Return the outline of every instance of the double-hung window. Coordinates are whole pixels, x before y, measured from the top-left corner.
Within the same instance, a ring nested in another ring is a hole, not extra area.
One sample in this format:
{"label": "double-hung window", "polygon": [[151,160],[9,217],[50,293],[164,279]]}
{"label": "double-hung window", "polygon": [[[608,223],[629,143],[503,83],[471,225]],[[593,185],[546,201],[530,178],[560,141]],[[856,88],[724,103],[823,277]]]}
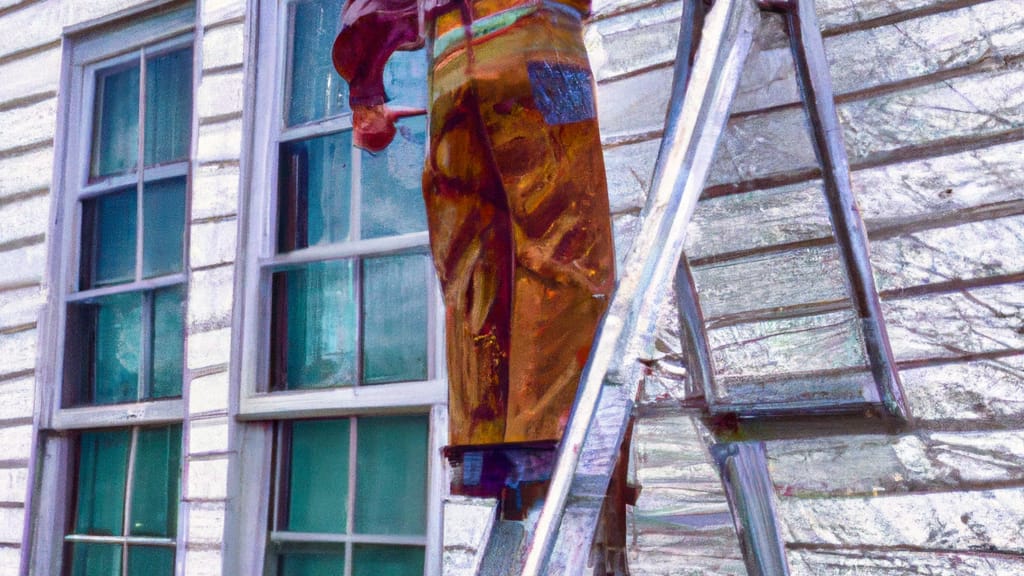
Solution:
{"label": "double-hung window", "polygon": [[41,461],[44,493],[37,508],[34,571],[78,576],[107,575],[171,576],[177,564],[184,372],[184,325],[187,281],[186,234],[192,123],[194,8],[178,5],[117,26],[71,36],[65,44],[67,98],[58,153],[58,217],[51,254],[54,291],[51,325],[58,327],[46,376],[41,437],[45,458]]}
{"label": "double-hung window", "polygon": [[[440,300],[429,252],[421,180],[426,138],[426,112],[401,119],[394,142],[383,152],[372,154],[354,147],[347,85],[331,66],[331,46],[339,30],[342,0],[269,0],[261,1],[251,180],[248,201],[240,381],[240,418],[254,421],[249,430],[262,430],[263,450],[247,450],[243,464],[246,489],[262,478],[244,506],[268,537],[266,549],[251,567],[244,559],[237,570],[261,570],[278,575],[436,574],[440,570],[438,493],[443,485],[437,455],[444,440],[446,391],[441,354]],[[398,52],[389,62],[384,76],[392,106],[425,109],[427,59],[422,51]]]}

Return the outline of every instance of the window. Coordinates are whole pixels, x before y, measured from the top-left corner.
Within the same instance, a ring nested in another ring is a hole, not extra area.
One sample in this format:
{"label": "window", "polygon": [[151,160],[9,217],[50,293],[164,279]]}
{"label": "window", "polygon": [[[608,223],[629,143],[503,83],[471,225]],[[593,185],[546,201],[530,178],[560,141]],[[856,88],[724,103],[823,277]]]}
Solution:
{"label": "window", "polygon": [[444,487],[442,466],[429,454],[439,454],[447,432],[440,296],[430,259],[421,181],[426,142],[426,57],[423,51],[395,53],[384,72],[391,106],[424,111],[400,119],[395,140],[382,153],[372,154],[353,147],[347,85],[332,67],[331,52],[344,2],[337,0],[266,0],[261,3],[255,110],[265,111],[254,120],[243,298],[239,417],[254,422],[247,430],[248,449],[242,455],[241,523],[251,522],[270,536],[257,559],[242,553],[228,560],[228,568],[238,573],[297,574],[438,574],[440,570],[440,490]]}
{"label": "window", "polygon": [[67,102],[60,121],[57,158],[62,160],[56,183],[61,192],[50,260],[55,294],[49,325],[56,327],[44,381],[44,402],[41,423],[41,485],[46,494],[36,509],[33,572],[84,576],[116,574],[154,576],[175,574],[179,538],[178,515],[181,474],[186,286],[188,281],[186,225],[193,123],[193,43],[194,7],[178,5],[154,9],[146,15],[67,37],[64,58]]}
{"label": "window", "polygon": [[278,467],[275,477],[275,510],[271,538],[279,575],[340,575],[421,574],[424,570],[426,515],[428,419],[425,415],[282,421],[278,426]]}
{"label": "window", "polygon": [[181,443],[181,425],[152,428],[120,428],[82,432],[78,437],[75,502],[71,532],[65,539],[71,548],[70,573],[76,575],[125,574],[131,576],[172,576],[174,569]]}

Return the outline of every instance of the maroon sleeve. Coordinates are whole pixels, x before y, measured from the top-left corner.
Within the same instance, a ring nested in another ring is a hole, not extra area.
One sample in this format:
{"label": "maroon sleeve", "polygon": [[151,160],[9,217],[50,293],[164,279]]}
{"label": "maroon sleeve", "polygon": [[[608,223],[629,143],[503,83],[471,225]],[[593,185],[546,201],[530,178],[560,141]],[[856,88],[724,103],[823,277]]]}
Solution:
{"label": "maroon sleeve", "polygon": [[334,66],[342,77],[348,81],[350,88],[350,105],[372,106],[385,103],[388,99],[383,84],[383,70],[388,59],[395,50],[416,48],[422,43],[419,32],[417,0],[350,0],[343,9],[341,30],[334,43],[332,53]]}

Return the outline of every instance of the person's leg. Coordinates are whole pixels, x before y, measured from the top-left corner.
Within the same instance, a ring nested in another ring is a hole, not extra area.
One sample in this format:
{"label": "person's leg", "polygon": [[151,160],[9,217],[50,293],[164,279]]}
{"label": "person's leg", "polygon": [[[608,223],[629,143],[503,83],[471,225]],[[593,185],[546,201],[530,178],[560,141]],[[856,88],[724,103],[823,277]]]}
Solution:
{"label": "person's leg", "polygon": [[446,311],[446,329],[449,389],[450,443],[454,445],[501,443],[504,438],[508,383],[508,343],[511,285],[511,234],[504,193],[484,151],[475,95],[467,84],[435,97],[431,112],[431,143],[424,178],[424,193],[434,262],[443,288]]}

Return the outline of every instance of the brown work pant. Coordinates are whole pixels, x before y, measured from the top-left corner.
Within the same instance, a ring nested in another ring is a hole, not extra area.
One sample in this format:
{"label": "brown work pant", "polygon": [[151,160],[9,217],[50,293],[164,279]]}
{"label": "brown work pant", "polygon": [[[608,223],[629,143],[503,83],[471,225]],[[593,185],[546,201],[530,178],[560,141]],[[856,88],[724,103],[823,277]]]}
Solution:
{"label": "brown work pant", "polygon": [[593,86],[578,20],[542,9],[502,30],[451,50],[435,59],[431,84],[430,149],[423,181],[432,250],[445,298],[451,445],[560,440],[575,397],[578,380],[614,285],[614,260],[605,175],[593,99]]}

